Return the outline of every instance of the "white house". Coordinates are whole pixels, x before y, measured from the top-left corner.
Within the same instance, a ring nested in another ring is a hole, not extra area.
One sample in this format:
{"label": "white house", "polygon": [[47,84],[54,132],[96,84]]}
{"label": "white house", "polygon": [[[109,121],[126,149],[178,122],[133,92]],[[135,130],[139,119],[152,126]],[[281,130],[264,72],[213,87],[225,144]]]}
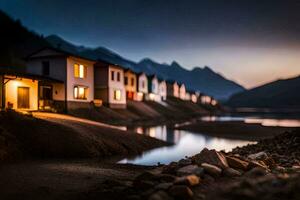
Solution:
{"label": "white house", "polygon": [[179,92],[179,97],[180,99],[185,100],[186,98],[186,89],[184,83],[182,83],[181,85],[180,83]]}
{"label": "white house", "polygon": [[156,75],[152,75],[147,77],[148,79],[148,94],[146,98],[147,100],[159,102],[161,101],[161,97],[159,93],[159,84],[158,79]]}
{"label": "white house", "polygon": [[59,49],[46,47],[28,56],[27,61],[27,72],[29,73],[47,77],[61,81],[63,83],[55,83],[44,81],[39,82],[39,109],[55,108],[59,110],[64,109],[64,110],[82,108],[88,107],[94,101],[94,65],[95,61],[89,60],[65,51]]}
{"label": "white house", "polygon": [[167,98],[167,85],[165,80],[158,80],[158,92],[160,96],[162,101],[165,101]]}
{"label": "white house", "polygon": [[143,73],[138,73],[137,76],[138,81],[137,82],[137,100],[140,101],[144,100],[148,94],[148,79],[146,74],[142,72]]}

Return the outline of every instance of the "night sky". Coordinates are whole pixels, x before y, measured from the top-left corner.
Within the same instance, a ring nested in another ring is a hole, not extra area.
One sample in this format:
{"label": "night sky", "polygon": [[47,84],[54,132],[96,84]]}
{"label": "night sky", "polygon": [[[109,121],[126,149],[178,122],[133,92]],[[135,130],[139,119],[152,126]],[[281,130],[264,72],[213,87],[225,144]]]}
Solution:
{"label": "night sky", "polygon": [[249,88],[276,79],[299,75],[300,71],[300,1],[282,0],[205,0],[108,0],[104,1],[96,0],[73,1],[69,0],[0,0],[0,8],[15,19],[21,19],[22,23],[28,28],[46,36],[52,34],[56,34],[76,44],[93,47],[102,46],[109,48],[134,61],[138,61],[145,57],[149,57],[160,62],[171,63],[174,59],[191,70],[195,66],[202,66],[206,65],[245,86]]}

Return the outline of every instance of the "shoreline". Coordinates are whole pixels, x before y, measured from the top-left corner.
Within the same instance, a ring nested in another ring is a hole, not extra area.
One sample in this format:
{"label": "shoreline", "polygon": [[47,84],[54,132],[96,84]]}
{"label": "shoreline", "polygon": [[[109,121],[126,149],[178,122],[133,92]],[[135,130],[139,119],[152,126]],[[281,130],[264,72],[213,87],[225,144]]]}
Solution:
{"label": "shoreline", "polygon": [[191,131],[192,132],[206,135],[210,136],[232,139],[256,141],[267,138],[273,137],[286,131],[296,130],[300,130],[300,127],[292,128],[284,127],[264,126],[258,123],[252,123],[250,124],[239,121],[223,122],[209,122],[197,121],[197,122],[173,128],[175,129]]}

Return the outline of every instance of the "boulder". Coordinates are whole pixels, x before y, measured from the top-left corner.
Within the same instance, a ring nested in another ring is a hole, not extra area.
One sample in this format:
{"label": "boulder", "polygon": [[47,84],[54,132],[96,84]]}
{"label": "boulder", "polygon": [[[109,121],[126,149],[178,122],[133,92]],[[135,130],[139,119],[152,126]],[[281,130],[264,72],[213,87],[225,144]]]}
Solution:
{"label": "boulder", "polygon": [[203,163],[202,162],[201,167],[204,168],[204,171],[213,176],[216,177],[220,176],[222,172],[222,171],[223,170],[218,167],[207,163]]}
{"label": "boulder", "polygon": [[222,153],[215,151],[217,150],[211,149],[213,150],[209,150],[206,148],[204,148],[200,153],[194,156],[194,160],[196,164],[201,165],[202,163],[206,163],[217,166],[218,167],[222,169],[224,169],[228,168],[228,164],[226,159],[224,155]]}
{"label": "boulder", "polygon": [[194,175],[188,175],[190,176],[181,177],[177,178],[175,182],[173,183],[176,185],[181,185],[194,186],[199,184],[200,182],[200,178],[198,176]]}
{"label": "boulder", "polygon": [[260,167],[255,167],[257,168],[254,168],[245,173],[244,176],[247,177],[255,178],[256,177],[265,176],[267,173],[268,172],[264,169]]}
{"label": "boulder", "polygon": [[181,200],[191,199],[193,196],[194,195],[191,189],[188,187],[184,185],[176,185],[172,186],[169,190],[169,194],[177,199],[183,199]]}
{"label": "boulder", "polygon": [[266,153],[262,151],[263,152],[260,152],[253,154],[248,155],[248,158],[252,160],[259,160],[266,159],[268,157]]}
{"label": "boulder", "polygon": [[248,167],[248,165],[249,163],[245,161],[235,157],[231,157],[230,156],[226,157],[229,167],[236,169],[240,169],[246,171]]}
{"label": "boulder", "polygon": [[218,167],[222,169],[224,169],[228,168],[228,164],[226,159],[224,155],[222,153],[218,152],[215,150],[209,150],[206,148],[204,148],[201,152],[193,157],[194,160],[196,164],[201,165],[202,163],[206,163],[217,166]]}
{"label": "boulder", "polygon": [[223,173],[226,177],[236,177],[241,176],[241,173],[238,171],[232,168],[228,168],[224,170]]}
{"label": "boulder", "polygon": [[202,176],[204,172],[204,169],[196,165],[189,165],[184,167],[183,167],[177,170],[177,175],[180,176],[184,176],[192,174],[194,174],[198,176]]}

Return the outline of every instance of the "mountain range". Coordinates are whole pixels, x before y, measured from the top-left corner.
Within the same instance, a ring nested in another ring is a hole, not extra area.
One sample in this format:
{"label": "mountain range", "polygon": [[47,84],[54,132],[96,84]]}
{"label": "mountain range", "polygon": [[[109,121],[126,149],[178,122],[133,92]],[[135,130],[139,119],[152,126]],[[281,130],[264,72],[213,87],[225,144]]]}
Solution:
{"label": "mountain range", "polygon": [[71,52],[74,54],[82,56],[90,59],[97,60],[102,60],[113,64],[117,64],[124,67],[128,68],[136,72],[144,72],[149,75],[156,74],[159,78],[167,80],[175,80],[181,83],[185,83],[186,87],[190,90],[199,91],[206,94],[210,95],[220,100],[224,100],[228,98],[233,94],[245,90],[242,86],[232,81],[227,79],[206,66],[202,68],[196,67],[191,70],[187,70],[185,67],[174,61],[170,64],[161,64],[149,58],[142,59],[140,62],[134,62],[121,56],[114,52],[110,50],[103,47],[94,48],[90,48],[81,46],[77,46],[71,43],[66,41],[60,37],[56,35],[51,35],[45,38],[53,47],[57,48],[61,48],[63,50]]}
{"label": "mountain range", "polygon": [[227,101],[226,105],[233,107],[238,107],[261,108],[300,108],[300,76],[296,77],[282,80],[278,80],[249,90],[245,91],[235,94]]}
{"label": "mountain range", "polygon": [[212,96],[220,100],[225,100],[235,93],[240,92],[245,90],[242,86],[230,80],[215,72],[208,67],[196,67],[191,70],[187,70],[186,68],[175,61],[170,64],[162,64],[148,58],[143,59],[139,62],[135,62],[125,58],[118,54],[104,47],[90,48],[73,44],[56,35],[51,35],[45,38],[32,31],[30,31],[22,25],[20,21],[11,19],[10,17],[0,10],[0,23],[1,27],[6,27],[1,31],[0,44],[1,42],[0,55],[0,63],[1,69],[7,68],[17,70],[24,70],[26,63],[23,58],[35,51],[46,46],[50,46],[61,49],[86,58],[96,60],[101,60],[128,68],[129,68],[136,72],[145,72],[149,75],[155,74],[159,77],[166,80],[175,80],[181,83],[185,83],[188,89],[198,91]]}

